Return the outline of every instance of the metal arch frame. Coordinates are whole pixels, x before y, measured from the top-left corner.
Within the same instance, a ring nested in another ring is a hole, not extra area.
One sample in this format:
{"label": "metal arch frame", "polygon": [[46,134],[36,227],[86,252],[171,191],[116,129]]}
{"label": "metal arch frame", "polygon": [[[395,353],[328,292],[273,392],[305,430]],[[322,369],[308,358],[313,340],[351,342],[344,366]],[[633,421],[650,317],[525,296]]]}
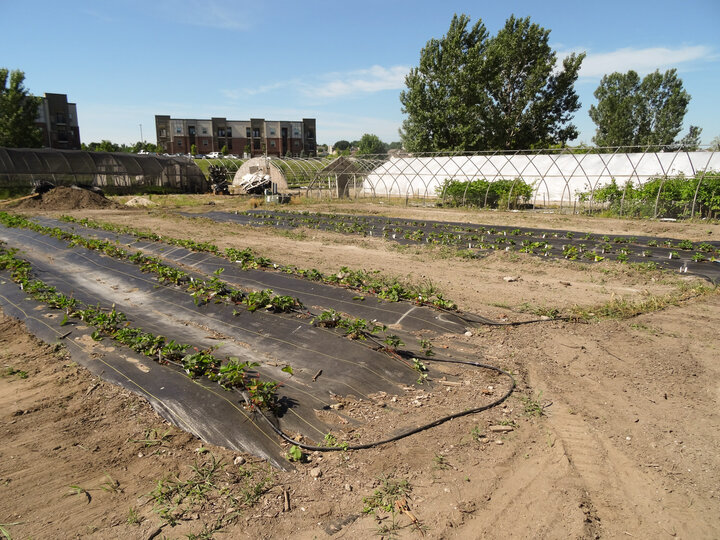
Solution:
{"label": "metal arch frame", "polygon": [[699,191],[701,185],[704,179],[708,172],[707,167],[712,159],[712,158],[716,152],[712,150],[705,166],[702,170],[703,171],[702,175],[698,180],[693,199],[691,214],[691,219],[694,218],[697,198]]}

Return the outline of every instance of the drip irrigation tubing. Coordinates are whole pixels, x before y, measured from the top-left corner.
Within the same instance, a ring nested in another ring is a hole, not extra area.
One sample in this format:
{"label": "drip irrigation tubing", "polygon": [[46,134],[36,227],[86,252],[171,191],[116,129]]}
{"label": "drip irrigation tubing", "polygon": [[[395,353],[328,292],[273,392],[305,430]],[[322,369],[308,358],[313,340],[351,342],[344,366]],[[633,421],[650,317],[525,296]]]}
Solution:
{"label": "drip irrigation tubing", "polygon": [[[422,356],[422,361],[462,364],[495,371],[509,378],[511,382],[510,388],[499,398],[488,404],[448,415],[442,417],[424,425],[408,430],[386,439],[358,445],[350,445],[342,444],[335,446],[320,446],[310,445],[294,439],[285,433],[260,411],[258,413],[274,432],[285,441],[305,450],[325,452],[329,451],[362,450],[376,447],[400,440],[423,431],[430,429],[451,420],[490,409],[504,402],[513,392],[516,386],[515,380],[511,373],[498,367],[477,362],[443,359],[433,359]],[[243,392],[244,399],[248,399]]]}

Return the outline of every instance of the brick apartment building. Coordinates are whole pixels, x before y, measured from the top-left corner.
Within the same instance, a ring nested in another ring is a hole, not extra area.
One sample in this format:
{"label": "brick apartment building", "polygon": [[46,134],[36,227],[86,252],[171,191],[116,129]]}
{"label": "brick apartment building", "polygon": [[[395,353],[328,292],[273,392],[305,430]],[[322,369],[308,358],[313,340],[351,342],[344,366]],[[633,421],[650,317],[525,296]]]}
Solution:
{"label": "brick apartment building", "polygon": [[66,94],[45,93],[38,111],[36,123],[43,133],[43,146],[57,149],[76,150],[81,149],[79,129],[76,104],[68,102]]}
{"label": "brick apartment building", "polygon": [[288,155],[295,157],[302,155],[309,157],[317,155],[316,140],[316,119],[304,119],[300,121],[270,121],[263,119],[251,119],[247,121],[229,121],[224,118],[198,119],[175,119],[165,115],[155,115],[157,144],[167,153],[190,153],[192,145],[196,146],[198,154],[207,154],[211,152],[219,152],[225,145],[229,154],[257,156],[266,155],[282,157]]}

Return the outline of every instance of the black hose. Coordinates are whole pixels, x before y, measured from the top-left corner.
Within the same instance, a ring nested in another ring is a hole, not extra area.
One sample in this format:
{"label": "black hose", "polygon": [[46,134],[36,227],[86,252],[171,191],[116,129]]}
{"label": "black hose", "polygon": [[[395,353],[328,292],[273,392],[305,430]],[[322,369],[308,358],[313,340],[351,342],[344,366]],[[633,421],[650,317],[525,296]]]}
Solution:
{"label": "black hose", "polygon": [[516,384],[514,377],[508,372],[498,367],[476,362],[442,359],[432,359],[423,357],[423,361],[428,361],[461,364],[492,370],[504,375],[510,379],[511,383],[510,387],[506,393],[498,399],[488,404],[445,416],[422,426],[408,430],[390,438],[360,445],[320,446],[309,445],[296,440],[287,435],[259,410],[258,413],[278,436],[287,442],[305,450],[326,452],[327,451],[361,450],[375,447],[399,440],[439,425],[456,418],[484,411],[498,405],[506,400],[514,391]]}

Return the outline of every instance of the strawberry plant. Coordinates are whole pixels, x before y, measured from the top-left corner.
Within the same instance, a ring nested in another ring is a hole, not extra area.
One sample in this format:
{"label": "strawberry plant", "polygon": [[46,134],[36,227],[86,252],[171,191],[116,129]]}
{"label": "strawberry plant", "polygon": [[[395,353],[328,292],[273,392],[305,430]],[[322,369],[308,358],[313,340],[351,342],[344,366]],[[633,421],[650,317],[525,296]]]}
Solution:
{"label": "strawberry plant", "polygon": [[183,367],[188,374],[193,378],[199,377],[208,373],[215,373],[219,366],[219,362],[212,354],[212,349],[208,349],[206,350],[199,350],[196,352],[185,356],[182,360]]}

